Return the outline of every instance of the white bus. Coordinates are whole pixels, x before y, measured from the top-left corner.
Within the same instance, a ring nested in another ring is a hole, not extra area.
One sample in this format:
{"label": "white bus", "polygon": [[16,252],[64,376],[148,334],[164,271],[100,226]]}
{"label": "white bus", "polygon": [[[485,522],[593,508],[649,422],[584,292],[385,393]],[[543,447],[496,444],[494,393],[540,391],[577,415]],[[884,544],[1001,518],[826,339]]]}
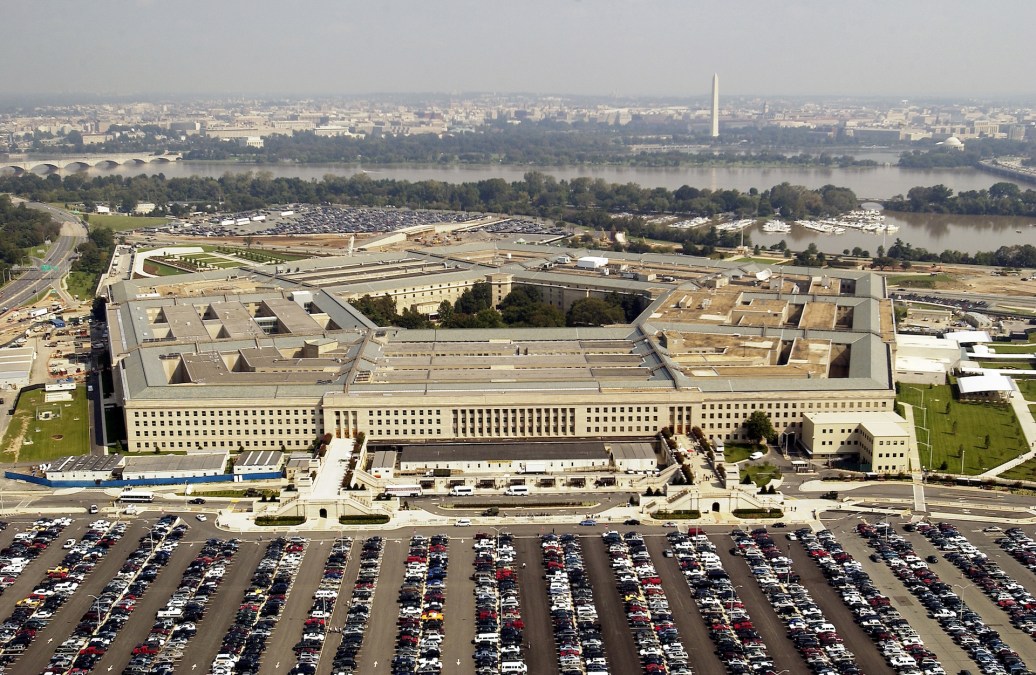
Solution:
{"label": "white bus", "polygon": [[124,490],[119,496],[119,501],[125,503],[149,503],[154,501],[154,493],[150,491],[140,490]]}
{"label": "white bus", "polygon": [[418,497],[423,495],[423,491],[420,485],[414,484],[407,484],[403,485],[390,485],[385,488],[384,494],[395,497]]}

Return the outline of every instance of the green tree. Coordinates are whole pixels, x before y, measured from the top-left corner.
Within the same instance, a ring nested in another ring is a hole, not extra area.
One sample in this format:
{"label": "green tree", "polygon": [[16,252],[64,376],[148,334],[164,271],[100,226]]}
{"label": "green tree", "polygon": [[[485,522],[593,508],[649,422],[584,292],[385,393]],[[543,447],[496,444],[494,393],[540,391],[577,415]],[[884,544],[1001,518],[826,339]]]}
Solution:
{"label": "green tree", "polygon": [[596,298],[583,298],[573,303],[566,316],[566,326],[598,326],[625,322],[625,315],[621,307]]}
{"label": "green tree", "polygon": [[753,411],[745,423],[746,436],[755,443],[761,442],[763,438],[768,439],[776,433],[772,425],[771,419],[767,413],[760,410]]}

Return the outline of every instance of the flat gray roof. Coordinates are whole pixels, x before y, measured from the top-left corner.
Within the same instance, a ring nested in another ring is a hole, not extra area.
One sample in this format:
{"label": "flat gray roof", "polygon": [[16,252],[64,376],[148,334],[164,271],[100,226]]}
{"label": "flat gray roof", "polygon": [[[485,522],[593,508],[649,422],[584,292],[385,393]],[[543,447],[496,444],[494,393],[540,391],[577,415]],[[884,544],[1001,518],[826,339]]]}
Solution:
{"label": "flat gray roof", "polygon": [[373,453],[371,467],[372,469],[386,468],[391,469],[395,467],[397,459],[398,453],[394,451],[378,450]]}
{"label": "flat gray roof", "polygon": [[609,444],[613,457],[617,460],[622,459],[628,460],[637,459],[656,459],[656,454],[652,443],[648,442],[617,442]]}
{"label": "flat gray roof", "polygon": [[125,469],[132,471],[193,471],[217,469],[222,469],[228,456],[224,453],[199,453],[186,455],[152,455],[130,456],[125,457],[126,462]]}
{"label": "flat gray roof", "polygon": [[279,466],[281,462],[283,455],[282,451],[268,450],[261,451],[248,451],[237,456],[234,463],[236,467],[265,466]]}
{"label": "flat gray roof", "polygon": [[82,455],[61,457],[51,462],[49,472],[75,472],[88,471],[109,473],[122,464],[125,457],[118,455]]}
{"label": "flat gray roof", "polygon": [[451,461],[473,461],[589,459],[606,459],[608,455],[605,441],[574,441],[555,443],[474,443],[407,445],[402,446],[400,462],[416,462],[425,463]]}

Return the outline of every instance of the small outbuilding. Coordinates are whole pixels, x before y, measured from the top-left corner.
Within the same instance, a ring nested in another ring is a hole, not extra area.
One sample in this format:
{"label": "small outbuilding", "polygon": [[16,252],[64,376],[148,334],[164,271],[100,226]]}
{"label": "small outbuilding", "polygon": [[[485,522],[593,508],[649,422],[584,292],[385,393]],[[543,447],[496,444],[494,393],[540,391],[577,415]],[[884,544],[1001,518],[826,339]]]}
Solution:
{"label": "small outbuilding", "polygon": [[241,475],[280,472],[284,456],[281,451],[263,450],[261,451],[250,451],[242,453],[235,458],[233,471],[234,475]]}
{"label": "small outbuilding", "polygon": [[173,482],[180,479],[222,475],[228,459],[227,453],[193,453],[188,455],[146,455],[125,457],[125,465],[122,472],[122,478],[126,480],[163,480],[167,479]]}
{"label": "small outbuilding", "polygon": [[112,479],[114,471],[123,465],[125,457],[120,455],[82,455],[61,457],[41,466],[48,480],[55,481],[106,481]]}

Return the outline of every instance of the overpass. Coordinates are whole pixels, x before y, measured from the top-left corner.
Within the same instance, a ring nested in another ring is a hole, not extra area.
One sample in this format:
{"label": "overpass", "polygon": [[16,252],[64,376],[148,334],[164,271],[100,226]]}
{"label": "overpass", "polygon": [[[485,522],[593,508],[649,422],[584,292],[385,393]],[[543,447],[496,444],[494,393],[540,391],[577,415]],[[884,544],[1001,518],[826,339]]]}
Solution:
{"label": "overpass", "polygon": [[0,160],[0,170],[9,169],[17,173],[32,172],[42,168],[49,172],[64,170],[81,170],[91,168],[109,168],[124,165],[141,165],[151,163],[167,163],[182,160],[182,153],[168,153],[161,155],[151,155],[144,153],[124,153],[118,154],[70,155],[53,158],[28,158]]}

